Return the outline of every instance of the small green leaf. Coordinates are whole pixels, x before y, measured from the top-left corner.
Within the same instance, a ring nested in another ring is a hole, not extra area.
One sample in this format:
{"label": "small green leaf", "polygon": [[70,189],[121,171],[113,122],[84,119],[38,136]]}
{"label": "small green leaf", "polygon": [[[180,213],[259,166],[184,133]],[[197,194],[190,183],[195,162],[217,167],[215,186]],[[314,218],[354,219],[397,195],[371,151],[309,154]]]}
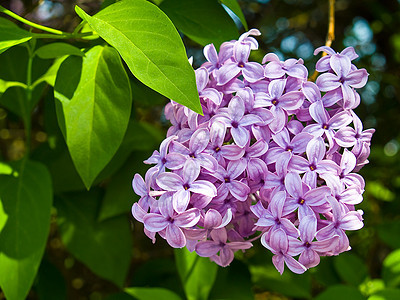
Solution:
{"label": "small green leaf", "polygon": [[68,56],[63,56],[58,58],[57,58],[46,72],[45,74],[44,74],[33,83],[32,86],[34,87],[42,82],[45,82],[51,86],[54,87],[57,75],[57,73],[62,63],[67,57]]}
{"label": "small green leaf", "polygon": [[164,0],[160,6],[160,7],[170,18],[180,31],[196,42],[203,46],[212,42],[217,48],[222,42],[238,38],[238,31],[234,22],[220,4],[215,0],[193,0],[189,1],[171,0]]}
{"label": "small green leaf", "polygon": [[150,2],[141,0],[121,1],[107,7],[92,17],[76,6],[76,12],[83,19],[107,42],[119,52],[133,74],[146,85],[167,97],[189,108],[198,113],[202,113],[193,69],[188,61],[183,43],[173,24],[159,8]]}
{"label": "small green leaf", "polygon": [[342,300],[365,300],[365,298],[360,292],[357,288],[349,286],[343,285],[335,285],[329,287],[324,291],[315,297],[314,300],[336,300],[339,298]]}
{"label": "small green leaf", "polygon": [[4,18],[0,17],[0,54],[10,48],[16,45],[26,42],[32,38],[32,34],[20,28],[12,22]]}
{"label": "small green leaf", "polygon": [[25,299],[32,284],[39,266],[45,247],[50,225],[50,214],[52,202],[52,190],[51,179],[46,167],[39,163],[23,159],[25,160],[10,164],[13,169],[18,172],[18,176],[8,175],[0,175],[0,197],[3,204],[4,211],[8,215],[8,219],[3,229],[0,233],[0,285],[7,299]]}
{"label": "small green leaf", "polygon": [[385,282],[387,287],[400,287],[400,249],[397,249],[389,254],[385,259],[383,262],[383,266],[382,275],[383,279]]}
{"label": "small green leaf", "polygon": [[390,221],[385,221],[378,225],[377,229],[379,238],[381,239],[388,245],[394,249],[400,248],[400,239],[398,238],[400,230],[400,221],[398,220],[394,220]]}
{"label": "small green leaf", "polygon": [[18,86],[24,88],[26,88],[26,84],[20,82],[10,81],[5,81],[1,79],[0,80],[0,98],[2,95],[8,88]]}
{"label": "small green leaf", "polygon": [[393,289],[389,288],[378,292],[375,294],[369,297],[368,300],[391,300],[400,299],[400,289]]}
{"label": "small green leaf", "polygon": [[4,210],[3,205],[1,199],[0,200],[0,234],[5,225],[7,221],[8,217],[8,216]]}
{"label": "small green leaf", "polygon": [[129,120],[132,101],[129,80],[116,49],[109,47],[95,46],[89,50],[84,58],[76,57],[69,57],[62,63],[58,72],[54,91],[55,97],[61,102],[57,102],[57,118],[65,139],[74,164],[86,187],[89,188],[98,174],[107,164],[116,152],[123,139]]}
{"label": "small green leaf", "polygon": [[181,299],[178,295],[171,291],[167,289],[161,288],[154,288],[156,287],[150,288],[132,287],[130,288],[125,288],[124,291],[128,294],[132,296],[133,296],[139,300],[149,300],[160,299],[177,300],[181,300]]}
{"label": "small green leaf", "polygon": [[218,267],[215,263],[210,261],[209,258],[200,257],[194,252],[189,252],[186,248],[174,250],[177,269],[184,287],[185,293],[188,300],[206,300],[212,288],[217,275]]}
{"label": "small green leaf", "polygon": [[122,286],[129,268],[131,257],[132,242],[130,226],[126,216],[121,216],[108,219],[102,222],[97,221],[97,213],[102,196],[99,190],[95,189],[89,192],[84,192],[71,194],[67,197],[60,198],[55,202],[58,213],[57,223],[59,227],[62,240],[70,252],[78,259],[87,265],[94,273],[115,283],[120,286]]}
{"label": "small green leaf", "polygon": [[365,280],[368,275],[368,271],[364,263],[356,254],[347,252],[349,253],[344,253],[334,258],[334,266],[336,271],[343,280],[348,283],[354,286],[358,286],[360,284]]}
{"label": "small green leaf", "polygon": [[75,47],[70,44],[59,42],[55,43],[47,44],[39,48],[35,51],[35,54],[39,57],[43,59],[51,59],[64,56],[67,55],[74,55],[83,57],[84,53],[79,49]]}
{"label": "small green leaf", "polygon": [[237,1],[238,0],[219,0],[222,4],[229,8],[240,20],[245,30],[248,31],[248,26],[246,20],[239,4]]}

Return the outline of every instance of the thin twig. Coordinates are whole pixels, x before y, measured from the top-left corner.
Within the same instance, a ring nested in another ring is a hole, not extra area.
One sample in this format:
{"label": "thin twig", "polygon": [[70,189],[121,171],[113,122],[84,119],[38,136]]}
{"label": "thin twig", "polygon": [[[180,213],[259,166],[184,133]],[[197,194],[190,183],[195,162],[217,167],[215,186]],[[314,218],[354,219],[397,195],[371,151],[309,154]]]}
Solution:
{"label": "thin twig", "polygon": [[[329,20],[328,31],[326,39],[325,46],[330,47],[335,38],[335,32],[334,34],[335,28],[335,0],[329,0]],[[317,76],[318,76],[319,72],[315,70],[313,74],[309,79],[311,81],[315,81]],[[322,56],[326,56],[328,54],[325,52],[323,52]]]}

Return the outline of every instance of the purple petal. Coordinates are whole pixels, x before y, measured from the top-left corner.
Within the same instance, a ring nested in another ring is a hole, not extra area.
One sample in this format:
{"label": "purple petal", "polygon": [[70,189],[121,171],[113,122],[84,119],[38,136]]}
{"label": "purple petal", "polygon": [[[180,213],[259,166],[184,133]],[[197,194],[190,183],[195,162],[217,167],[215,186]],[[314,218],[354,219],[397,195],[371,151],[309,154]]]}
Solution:
{"label": "purple petal", "polygon": [[230,161],[228,164],[227,168],[227,172],[229,175],[230,179],[235,179],[240,175],[243,173],[247,166],[247,163],[244,162],[240,160],[238,161]]}
{"label": "purple petal", "polygon": [[277,254],[272,257],[272,261],[275,267],[281,275],[283,274],[284,270],[284,261],[285,263],[284,256],[281,254]]}
{"label": "purple petal", "polygon": [[322,205],[327,202],[326,201],[325,197],[331,193],[330,187],[322,186],[308,191],[304,194],[304,198],[306,201],[307,205],[312,206],[318,206]]}
{"label": "purple petal", "polygon": [[200,242],[196,245],[195,250],[198,255],[202,257],[210,257],[217,254],[221,249],[221,246],[217,243],[213,241],[202,241],[204,242]]}
{"label": "purple petal", "polygon": [[156,180],[158,186],[167,191],[176,191],[182,189],[184,184],[183,179],[178,175],[173,173],[167,172],[169,173],[163,173],[159,174]]}
{"label": "purple petal", "polygon": [[300,236],[302,241],[306,243],[312,243],[314,239],[316,233],[317,225],[317,221],[315,216],[313,215],[308,215],[301,219],[299,226]]}
{"label": "purple petal", "polygon": [[272,61],[266,65],[265,68],[264,73],[265,77],[269,78],[274,79],[280,78],[285,75],[285,70],[283,70],[281,63],[278,61]]}
{"label": "purple petal", "polygon": [[219,105],[220,105],[222,100],[222,96],[220,92],[213,88],[205,88],[201,93],[201,97],[206,100],[207,99],[211,100],[214,104]]}
{"label": "purple petal", "polygon": [[356,211],[350,211],[341,219],[340,223],[340,227],[344,230],[358,230],[362,228],[364,224],[363,223],[360,219],[361,218],[360,214]]}
{"label": "purple petal", "polygon": [[234,197],[240,201],[246,201],[248,196],[250,192],[250,187],[242,182],[235,180],[234,180],[229,183],[228,188],[233,197]]}
{"label": "purple petal", "polygon": [[297,199],[301,198],[303,193],[302,188],[302,182],[300,177],[298,173],[291,172],[287,174],[285,178],[285,185],[286,189],[291,196],[296,199]]}
{"label": "purple petal", "polygon": [[321,93],[318,87],[315,83],[308,81],[307,82],[303,84],[302,91],[305,96],[309,101],[313,103],[318,101],[321,100]]}
{"label": "purple petal", "polygon": [[286,255],[284,256],[285,262],[288,267],[293,273],[300,274],[304,273],[304,272],[308,269],[292,257],[288,255]]}
{"label": "purple petal", "polygon": [[309,248],[302,252],[299,258],[299,262],[308,268],[314,267],[318,265],[320,261],[320,258],[317,252],[312,249]]}
{"label": "purple petal", "polygon": [[245,149],[233,144],[231,145],[226,145],[221,147],[221,152],[223,157],[231,161],[238,160],[244,155]]}
{"label": "purple petal", "polygon": [[182,176],[185,184],[189,184],[189,185],[197,179],[200,173],[200,167],[194,160],[190,159],[188,159],[185,163],[184,167],[183,168],[183,172]]}
{"label": "purple petal", "polygon": [[337,75],[340,78],[346,77],[349,73],[351,69],[351,63],[350,58],[344,55],[336,54],[331,56],[330,63],[332,69]]}
{"label": "purple petal", "polygon": [[321,72],[325,72],[330,70],[330,56],[324,56],[317,61],[316,66],[316,71]]}
{"label": "purple petal", "polygon": [[203,52],[204,55],[208,61],[214,64],[217,64],[218,62],[218,55],[214,45],[213,44],[209,44],[204,47]]}
{"label": "purple petal", "polygon": [[294,171],[300,173],[302,173],[308,170],[310,165],[309,161],[304,158],[300,156],[294,155],[291,159],[289,163],[288,167],[290,171]]}
{"label": "purple petal", "polygon": [[192,192],[205,195],[206,196],[211,197],[215,197],[217,194],[217,190],[214,184],[208,181],[204,180],[198,180],[192,183],[191,184],[189,190]]}
{"label": "purple petal", "polygon": [[196,130],[192,136],[189,142],[189,148],[191,152],[195,153],[199,153],[203,151],[207,146],[210,138],[210,134],[208,130],[205,128],[201,128],[197,130]]}
{"label": "purple petal", "polygon": [[174,248],[183,248],[186,244],[186,238],[184,234],[181,229],[177,226],[173,224],[170,224],[166,229],[166,238],[169,245]]}
{"label": "purple petal", "polygon": [[245,112],[245,106],[243,101],[240,97],[236,96],[231,99],[228,106],[228,111],[230,118],[234,121],[239,122],[241,118],[242,118]]}
{"label": "purple petal", "polygon": [[248,130],[240,126],[236,128],[232,127],[231,129],[231,133],[234,141],[238,146],[242,148],[246,145],[250,138],[250,134],[249,134]]}
{"label": "purple petal", "polygon": [[173,207],[176,212],[180,213],[185,211],[190,201],[190,194],[189,190],[182,189],[174,193],[172,200]]}
{"label": "purple petal", "polygon": [[224,65],[220,68],[220,69],[216,71],[216,77],[218,85],[224,85],[235,77],[240,73],[241,69],[241,68],[238,67],[236,63],[228,63]]}
{"label": "purple petal", "polygon": [[343,127],[337,131],[334,137],[335,140],[338,145],[342,147],[350,147],[354,146],[357,140],[355,137],[356,133],[354,129],[350,127]]}
{"label": "purple petal", "polygon": [[195,226],[198,223],[200,219],[200,213],[199,209],[196,208],[192,208],[179,214],[174,218],[174,224],[179,227],[188,228]]}
{"label": "purple petal", "polygon": [[329,121],[330,128],[335,129],[339,129],[346,126],[351,123],[353,119],[351,115],[346,111],[344,111],[334,115]]}
{"label": "purple petal", "polygon": [[212,156],[208,154],[204,153],[205,154],[201,153],[203,154],[198,154],[195,160],[204,168],[211,172],[215,172],[216,171],[218,167],[218,163],[216,159]]}
{"label": "purple petal", "polygon": [[339,77],[331,73],[325,73],[323,74],[322,74],[317,78],[316,83],[320,90],[324,92],[327,92],[335,89],[341,86],[341,84],[339,80]]}
{"label": "purple petal", "polygon": [[352,72],[346,77],[346,84],[347,84],[354,88],[360,88],[364,87],[368,79],[368,74],[366,70],[364,69],[360,69]]}
{"label": "purple petal", "polygon": [[148,194],[148,190],[146,185],[141,175],[137,174],[136,173],[132,182],[132,186],[136,194],[140,196],[145,196]]}
{"label": "purple petal", "polygon": [[290,76],[301,79],[306,79],[308,76],[308,72],[307,68],[303,65],[299,64],[296,64],[294,65],[288,69],[286,73]]}
{"label": "purple petal", "polygon": [[209,78],[208,71],[204,68],[200,68],[196,70],[195,71],[197,88],[199,92],[203,90],[206,86],[208,82]]}
{"label": "purple petal", "polygon": [[272,99],[278,99],[282,96],[286,83],[286,79],[279,79],[271,81],[268,87],[268,92]]}
{"label": "purple petal", "polygon": [[283,129],[287,122],[287,114],[282,108],[278,107],[273,111],[274,117],[274,118],[270,124],[268,125],[272,132],[276,134],[277,133],[281,131]]}
{"label": "purple petal", "polygon": [[324,108],[322,103],[320,102],[315,102],[310,105],[309,110],[310,114],[315,121],[320,124],[325,124],[328,122],[329,116],[325,109]]}
{"label": "purple petal", "polygon": [[243,64],[247,62],[250,54],[251,48],[251,47],[249,44],[237,42],[234,45],[233,51],[234,53],[233,54],[236,61],[236,62],[241,63]]}
{"label": "purple petal", "polygon": [[208,229],[211,228],[218,227],[222,222],[222,217],[220,213],[217,210],[213,209],[209,209],[205,215],[204,220],[204,227]]}
{"label": "purple petal", "polygon": [[285,128],[284,127],[281,131],[276,134],[272,136],[272,138],[279,146],[285,150],[287,150],[286,149],[290,142],[290,138],[288,130]]}
{"label": "purple petal", "polygon": [[169,223],[162,215],[154,213],[147,213],[143,218],[143,222],[146,229],[152,232],[156,232],[160,231],[164,229],[168,226]]}
{"label": "purple petal", "polygon": [[222,267],[226,267],[227,266],[232,262],[234,258],[234,254],[232,250],[228,247],[223,247],[220,252],[219,263]]}
{"label": "purple petal", "polygon": [[143,220],[144,216],[148,213],[145,211],[144,211],[140,205],[137,204],[139,203],[134,203],[131,209],[131,212],[134,218],[140,222],[144,223],[143,222]]}
{"label": "purple petal", "polygon": [[298,153],[304,153],[308,144],[312,139],[313,137],[312,135],[308,133],[303,132],[294,136],[294,137],[291,142],[291,146],[293,147],[293,152]]}
{"label": "purple petal", "polygon": [[324,157],[326,152],[326,147],[324,142],[322,138],[318,137],[313,139],[307,144],[306,150],[307,156],[310,162],[317,162],[321,161]]}
{"label": "purple petal", "polygon": [[283,253],[287,253],[288,247],[288,240],[287,235],[284,231],[284,230],[280,228],[276,230],[275,230],[271,233],[270,238],[269,244],[272,249],[276,251],[276,253],[280,253],[279,252]]}
{"label": "purple petal", "polygon": [[274,216],[280,218],[282,215],[282,213],[286,198],[286,192],[284,191],[279,191],[272,198],[268,208]]}
{"label": "purple petal", "polygon": [[248,62],[242,70],[242,74],[243,76],[248,82],[253,83],[258,81],[264,78],[264,68],[259,64],[255,62]]}

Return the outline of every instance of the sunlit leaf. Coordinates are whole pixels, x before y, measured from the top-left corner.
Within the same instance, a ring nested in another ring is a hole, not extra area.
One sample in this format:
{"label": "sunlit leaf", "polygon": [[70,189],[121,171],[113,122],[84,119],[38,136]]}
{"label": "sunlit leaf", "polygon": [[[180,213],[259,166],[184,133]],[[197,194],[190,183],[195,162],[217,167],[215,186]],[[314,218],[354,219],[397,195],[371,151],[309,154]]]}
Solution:
{"label": "sunlit leaf", "polygon": [[55,97],[61,102],[57,102],[57,115],[60,127],[63,133],[74,164],[86,187],[90,187],[96,177],[111,159],[122,142],[129,120],[132,99],[129,81],[119,56],[115,49],[109,47],[95,46],[89,50],[84,58],[76,57],[69,57],[62,64],[58,72],[55,87]]}
{"label": "sunlit leaf", "polygon": [[26,42],[32,38],[32,34],[20,28],[12,22],[4,18],[0,17],[0,54],[8,49],[13,46]]}
{"label": "sunlit leaf", "polygon": [[324,291],[312,299],[317,300],[337,300],[339,296],[341,300],[365,300],[365,298],[360,292],[357,288],[349,286],[343,285],[333,285],[335,286],[330,286]]}
{"label": "sunlit leaf", "polygon": [[209,260],[209,258],[200,257],[194,252],[190,252],[185,248],[181,249],[175,249],[175,255],[176,265],[183,284],[186,296],[188,300],[206,300],[214,283],[218,269],[217,265]]}
{"label": "sunlit leaf", "polygon": [[76,11],[104,40],[117,49],[133,74],[146,85],[169,98],[199,113],[202,111],[195,81],[194,72],[188,61],[183,43],[173,24],[159,8],[150,2],[141,0],[123,1],[112,4],[92,17],[76,6]]}
{"label": "sunlit leaf", "polygon": [[39,266],[44,250],[50,225],[50,214],[52,202],[52,188],[50,176],[46,168],[42,164],[25,159],[10,165],[18,174],[18,176],[10,175],[0,175],[0,198],[2,202],[4,211],[8,215],[8,219],[3,229],[0,233],[0,285],[7,299],[24,299],[28,292],[32,284]]}

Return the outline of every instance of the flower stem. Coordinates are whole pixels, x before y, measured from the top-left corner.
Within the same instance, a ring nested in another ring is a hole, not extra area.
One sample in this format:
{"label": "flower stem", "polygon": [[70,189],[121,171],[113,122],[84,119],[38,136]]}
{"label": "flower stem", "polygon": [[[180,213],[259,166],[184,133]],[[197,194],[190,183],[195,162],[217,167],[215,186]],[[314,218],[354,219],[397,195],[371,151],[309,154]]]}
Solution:
{"label": "flower stem", "polygon": [[[332,43],[335,38],[335,32],[334,34],[335,28],[335,0],[329,0],[329,22],[327,35],[326,39],[325,46],[330,47],[331,47]],[[314,82],[319,73],[319,72],[315,70],[313,74],[309,79],[309,80]],[[326,56],[327,54],[328,53],[324,52],[323,51],[322,56]]]}
{"label": "flower stem", "polygon": [[48,27],[37,24],[26,19],[16,14],[0,5],[0,12],[1,12],[15,19],[32,27],[45,31],[49,32],[53,34],[60,35],[68,34],[68,33]]}

